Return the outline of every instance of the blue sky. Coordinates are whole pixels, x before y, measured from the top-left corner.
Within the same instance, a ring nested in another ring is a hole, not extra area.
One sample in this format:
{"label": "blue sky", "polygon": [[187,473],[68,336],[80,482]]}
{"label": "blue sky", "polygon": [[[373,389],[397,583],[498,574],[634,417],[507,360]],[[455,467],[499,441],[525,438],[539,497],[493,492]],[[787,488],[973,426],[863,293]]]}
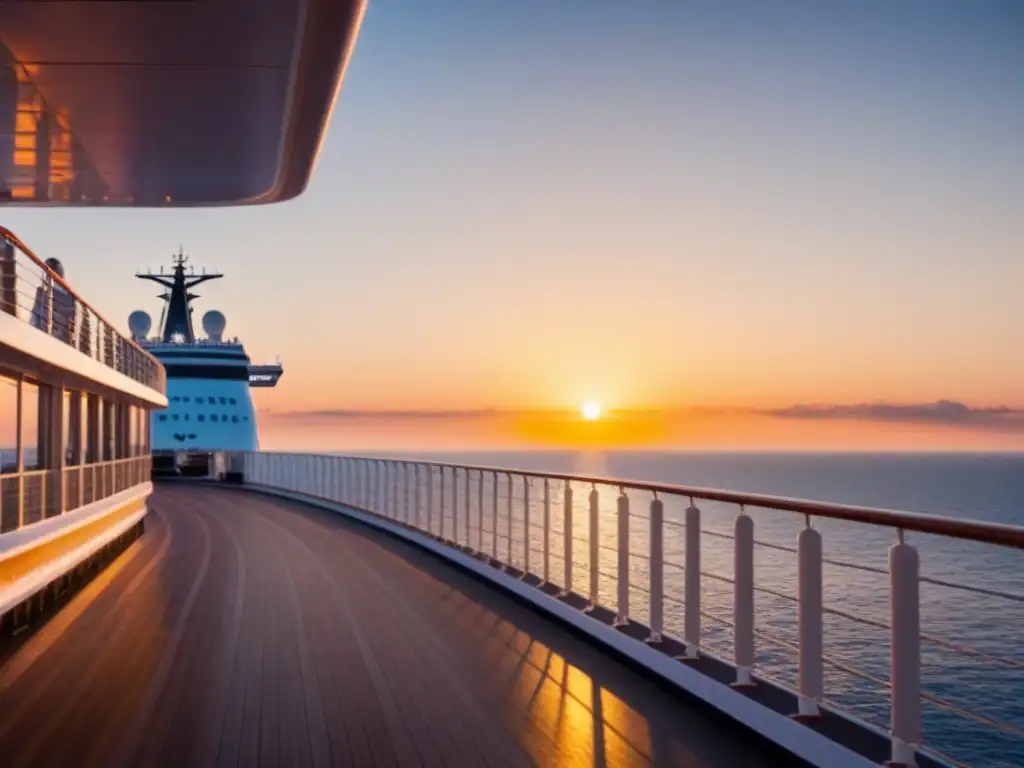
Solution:
{"label": "blue sky", "polygon": [[1024,406],[1024,325],[1020,303],[1024,271],[1024,2],[734,2],[534,0],[513,3],[372,1],[313,183],[300,200],[270,208],[230,210],[7,211],[4,220],[43,256],[58,255],[81,292],[118,321],[137,307],[159,311],[151,289],[130,276],[137,267],[159,266],[182,241],[197,263],[225,270],[229,279],[205,288],[199,308],[221,308],[256,359],[283,355],[287,371],[280,390],[261,394],[261,404],[278,409],[543,407],[573,405],[590,398],[621,407],[716,405],[780,408],[799,402],[924,402],[947,398],[982,406]]}

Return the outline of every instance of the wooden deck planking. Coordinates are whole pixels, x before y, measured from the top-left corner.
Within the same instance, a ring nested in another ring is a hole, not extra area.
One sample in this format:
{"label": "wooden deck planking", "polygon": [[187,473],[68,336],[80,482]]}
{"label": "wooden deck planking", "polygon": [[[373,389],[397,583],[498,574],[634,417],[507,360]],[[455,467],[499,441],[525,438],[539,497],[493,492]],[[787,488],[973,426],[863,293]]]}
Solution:
{"label": "wooden deck planking", "polygon": [[726,726],[672,697],[557,626],[419,550],[320,510],[236,491],[181,485],[157,489],[146,535],[110,567],[120,569],[103,590],[85,590],[64,610],[81,612],[53,641],[45,627],[0,667],[0,763],[5,766],[125,765],[190,766],[552,766],[600,765],[759,766],[776,764]]}

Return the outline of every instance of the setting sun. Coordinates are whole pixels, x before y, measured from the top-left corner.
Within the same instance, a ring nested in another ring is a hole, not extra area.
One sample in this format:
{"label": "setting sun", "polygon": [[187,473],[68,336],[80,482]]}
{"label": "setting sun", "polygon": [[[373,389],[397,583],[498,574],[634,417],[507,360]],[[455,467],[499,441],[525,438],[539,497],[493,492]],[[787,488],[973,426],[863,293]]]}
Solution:
{"label": "setting sun", "polygon": [[583,404],[581,411],[582,415],[585,420],[592,421],[596,420],[601,416],[602,410],[600,404],[593,401]]}

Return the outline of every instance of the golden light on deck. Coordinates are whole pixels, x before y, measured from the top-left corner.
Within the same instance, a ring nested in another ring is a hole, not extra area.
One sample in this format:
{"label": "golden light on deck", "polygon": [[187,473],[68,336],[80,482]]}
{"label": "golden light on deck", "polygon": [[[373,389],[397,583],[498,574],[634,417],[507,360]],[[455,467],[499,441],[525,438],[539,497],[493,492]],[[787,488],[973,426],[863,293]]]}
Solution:
{"label": "golden light on deck", "polygon": [[600,404],[594,401],[590,401],[583,404],[581,408],[581,413],[584,419],[588,421],[595,421],[600,418],[602,411]]}

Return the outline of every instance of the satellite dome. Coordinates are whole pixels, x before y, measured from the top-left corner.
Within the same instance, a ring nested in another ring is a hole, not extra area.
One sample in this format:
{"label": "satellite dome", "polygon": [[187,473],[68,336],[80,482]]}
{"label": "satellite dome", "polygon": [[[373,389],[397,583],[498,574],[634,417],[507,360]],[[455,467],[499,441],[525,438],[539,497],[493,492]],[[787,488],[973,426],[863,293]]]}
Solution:
{"label": "satellite dome", "polygon": [[215,310],[210,310],[204,314],[202,321],[202,325],[205,332],[211,340],[221,342],[226,325],[226,318],[222,312]]}
{"label": "satellite dome", "polygon": [[129,328],[131,335],[135,338],[147,338],[152,326],[152,321],[149,315],[145,311],[137,310],[130,314],[128,321]]}

